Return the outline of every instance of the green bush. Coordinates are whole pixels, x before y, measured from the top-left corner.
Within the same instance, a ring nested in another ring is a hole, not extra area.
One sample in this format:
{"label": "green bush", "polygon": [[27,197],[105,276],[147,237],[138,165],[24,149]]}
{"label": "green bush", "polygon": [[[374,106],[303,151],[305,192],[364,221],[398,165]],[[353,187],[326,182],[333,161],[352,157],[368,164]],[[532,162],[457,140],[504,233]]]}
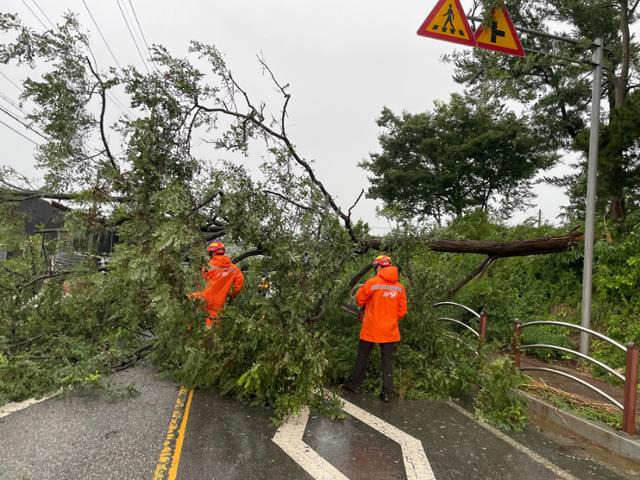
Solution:
{"label": "green bush", "polygon": [[480,389],[475,398],[476,416],[502,429],[521,431],[526,422],[526,416],[524,412],[524,401],[515,393],[522,382],[522,377],[511,360],[503,357],[484,366],[480,374]]}

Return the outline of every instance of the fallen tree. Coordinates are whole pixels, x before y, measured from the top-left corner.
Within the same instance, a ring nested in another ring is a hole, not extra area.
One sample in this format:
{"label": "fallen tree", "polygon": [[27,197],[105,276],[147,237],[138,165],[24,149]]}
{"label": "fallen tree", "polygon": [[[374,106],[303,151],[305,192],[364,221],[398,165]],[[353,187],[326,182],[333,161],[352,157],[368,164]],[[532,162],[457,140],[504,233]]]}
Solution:
{"label": "fallen tree", "polygon": [[463,253],[484,254],[490,257],[499,258],[557,253],[564,251],[578,244],[583,238],[583,234],[579,232],[572,232],[565,235],[550,237],[546,237],[530,240],[503,242],[491,242],[475,240],[436,240],[429,242],[429,248],[435,251],[453,253]]}
{"label": "fallen tree", "polygon": [[[134,68],[102,69],[88,58],[88,41],[73,14],[58,29],[35,33],[12,15],[1,14],[0,28],[15,40],[0,46],[0,62],[37,66],[45,75],[25,81],[22,97],[35,107],[29,118],[47,136],[37,152],[45,184],[34,186],[7,168],[0,171],[0,239],[13,254],[0,271],[0,289],[7,292],[0,303],[0,403],[58,387],[95,382],[101,373],[130,366],[145,355],[188,387],[214,387],[237,398],[274,407],[280,418],[306,405],[325,411],[337,401],[321,387],[345,378],[344,361],[337,361],[334,353],[352,349],[355,337],[336,310],[371,267],[362,268],[357,279],[353,274],[369,250],[384,248],[384,241],[367,240],[367,226],[351,218],[363,190],[349,207],[340,206],[289,137],[287,123],[291,94],[260,57],[257,62],[281,96],[281,106],[272,114],[265,103],[252,100],[230,71],[216,47],[193,42],[188,53],[209,71],[203,72],[188,58],[177,58],[158,45],[152,49],[155,70],[145,75]],[[79,263],[63,276],[51,275],[45,249],[24,233],[16,206],[22,200],[38,197],[65,203],[65,229],[73,249],[96,255],[91,240],[106,231],[115,231],[119,239],[106,268],[99,268],[93,260]],[[244,261],[247,290],[226,307],[219,329],[204,331],[202,308],[187,297],[199,284],[205,241],[222,237],[235,261]],[[444,396],[464,391],[477,369],[466,355],[454,363],[443,359],[432,380]],[[213,159],[226,152],[246,154],[259,143],[262,178],[255,180],[239,162],[215,163],[192,153],[195,136],[216,148]],[[433,336],[408,345],[413,368],[436,362],[438,354],[457,351]],[[127,95],[126,109],[116,123],[110,123],[110,93],[116,86]],[[270,278],[267,293],[255,288],[261,278]],[[415,332],[424,333],[418,317],[413,322]],[[329,343],[337,337],[345,343],[337,348]],[[336,325],[323,326],[330,312]],[[343,328],[339,335],[331,335],[331,327]],[[415,300],[415,306],[428,304],[424,298]]]}

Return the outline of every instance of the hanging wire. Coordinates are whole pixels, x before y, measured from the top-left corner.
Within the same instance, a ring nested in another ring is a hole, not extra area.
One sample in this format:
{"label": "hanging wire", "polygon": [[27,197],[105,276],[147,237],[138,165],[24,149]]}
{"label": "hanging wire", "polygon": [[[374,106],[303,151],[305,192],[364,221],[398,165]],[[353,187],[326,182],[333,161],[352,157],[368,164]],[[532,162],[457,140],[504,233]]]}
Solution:
{"label": "hanging wire", "polygon": [[[87,4],[82,0],[95,26],[113,58],[120,69],[122,69],[109,45],[96,22]],[[132,115],[131,111],[122,104],[112,93],[107,91],[106,94],[122,113]],[[58,30],[59,31],[55,25],[48,16],[38,4],[36,0],[32,0],[33,3],[52,26],[54,30]],[[86,44],[87,48],[96,66],[98,63],[96,57],[89,43]]]}
{"label": "hanging wire", "polygon": [[157,71],[157,68],[154,61],[153,60],[149,45],[147,41],[140,23],[135,9],[132,0],[128,0],[131,10],[132,11],[137,25],[150,58],[151,63],[152,63],[155,70]]}
{"label": "hanging wire", "polygon": [[55,25],[43,10],[36,1],[37,0],[32,0],[32,2],[36,7],[39,11],[45,18],[55,31],[56,27]]}
{"label": "hanging wire", "polygon": [[0,75],[3,77],[20,91],[22,91],[22,88],[15,82],[5,74],[1,71],[0,70]]}
{"label": "hanging wire", "polygon": [[0,111],[4,113],[22,125],[29,130],[35,133],[44,139],[48,141],[49,139],[47,136],[35,129],[33,127],[26,123],[18,117],[14,115],[0,106]]}
{"label": "hanging wire", "polygon": [[17,130],[12,127],[6,123],[4,121],[0,120],[0,124],[4,126],[20,136],[37,146],[41,145],[35,141]]}
{"label": "hanging wire", "polygon": [[19,110],[22,114],[26,116],[29,115],[20,107],[21,106],[9,97],[1,92],[0,93],[0,98],[2,98],[3,99],[17,110]]}
{"label": "hanging wire", "polygon": [[25,6],[32,14],[42,26],[45,30],[48,28],[40,18],[31,7],[27,4],[25,0],[22,0],[22,2]]}
{"label": "hanging wire", "polygon": [[115,0],[121,13],[123,19],[125,23],[138,53],[148,73],[150,73],[148,66],[140,49],[126,17],[123,9],[121,5],[119,0]]}
{"label": "hanging wire", "polygon": [[99,27],[85,0],[82,1],[93,23],[101,37],[112,57],[117,66],[122,70],[122,66],[119,63],[114,53]]}

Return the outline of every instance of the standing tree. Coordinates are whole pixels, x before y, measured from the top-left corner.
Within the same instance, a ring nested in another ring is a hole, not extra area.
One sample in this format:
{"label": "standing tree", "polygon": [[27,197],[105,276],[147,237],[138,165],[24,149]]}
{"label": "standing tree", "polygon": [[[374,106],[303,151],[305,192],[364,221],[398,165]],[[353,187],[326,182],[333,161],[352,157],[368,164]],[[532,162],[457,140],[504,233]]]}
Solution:
{"label": "standing tree", "polygon": [[417,114],[404,113],[400,118],[385,107],[377,123],[385,132],[378,138],[383,152],[374,154],[361,165],[372,173],[369,195],[384,200],[387,211],[415,217],[433,218],[440,224],[444,216],[459,216],[475,208],[488,209],[493,201],[499,201],[501,213],[507,214],[530,199],[531,182],[537,172],[550,166],[555,160],[553,144],[532,127],[526,117],[519,117],[497,102],[454,94],[448,103],[436,102],[434,111]]}
{"label": "standing tree", "polygon": [[[557,141],[559,146],[585,153],[588,143],[584,132],[591,98],[590,67],[556,59],[545,55],[531,54],[523,59],[475,49],[448,56],[456,68],[455,79],[475,91],[489,92],[496,98],[509,98],[522,104],[551,141]],[[568,57],[590,60],[589,50],[590,42],[601,37],[605,43],[604,93],[609,113],[624,108],[631,92],[639,87],[640,62],[639,45],[631,33],[631,28],[638,23],[640,3],[636,0],[593,1],[575,0],[513,0],[507,5],[516,25],[547,32],[560,26],[577,44],[558,42],[522,33],[523,44],[527,47]],[[599,159],[599,195],[608,207],[612,218],[623,219],[628,209],[627,198],[637,195],[638,183],[632,174],[633,165],[628,154],[622,149],[611,149]],[[557,184],[569,186],[573,207],[582,208],[585,188],[585,163],[580,163],[580,172],[555,180]],[[487,14],[497,2],[493,0],[483,0],[475,3]]]}

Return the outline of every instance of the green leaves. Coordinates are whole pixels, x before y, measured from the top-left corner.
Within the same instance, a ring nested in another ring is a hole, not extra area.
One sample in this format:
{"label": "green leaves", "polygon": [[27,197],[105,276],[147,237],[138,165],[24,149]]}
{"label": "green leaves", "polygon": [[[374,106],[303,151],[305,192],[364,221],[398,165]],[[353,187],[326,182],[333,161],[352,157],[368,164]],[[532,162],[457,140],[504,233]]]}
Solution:
{"label": "green leaves", "polygon": [[[600,209],[604,210],[608,203],[613,219],[620,220],[630,211],[637,208],[638,186],[636,153],[638,134],[637,121],[627,122],[627,128],[620,128],[619,110],[630,110],[626,108],[638,86],[634,79],[638,75],[640,64],[640,49],[637,39],[631,34],[640,17],[632,2],[618,2],[570,0],[520,0],[509,2],[508,8],[517,26],[567,37],[571,42],[558,41],[524,32],[519,32],[524,47],[543,52],[543,54],[528,53],[526,58],[518,59],[477,49],[451,55],[446,58],[457,67],[454,77],[475,95],[489,95],[493,101],[512,100],[531,118],[539,133],[558,148],[586,154],[591,98],[591,83],[590,66],[592,43],[597,37],[604,40],[604,67],[603,102],[608,104],[602,116],[603,123],[602,148],[600,158],[599,185]],[[585,186],[584,163],[573,164],[578,173],[563,176],[554,181],[567,188],[572,201],[569,211],[580,214],[584,205]],[[484,0],[485,14],[489,11],[492,0]],[[546,53],[577,60],[573,62],[550,56]]]}
{"label": "green leaves", "polygon": [[517,390],[522,383],[522,377],[510,359],[504,357],[487,364],[480,373],[480,389],[475,399],[476,416],[494,425],[507,430],[521,431],[526,423],[526,416],[524,411],[525,403],[517,394]]}
{"label": "green leaves", "polygon": [[530,195],[531,180],[537,172],[551,166],[556,159],[552,144],[539,135],[526,117],[518,117],[509,111],[499,102],[486,97],[476,98],[454,94],[448,103],[436,103],[433,111],[420,114],[403,113],[400,118],[387,109],[383,111],[377,123],[385,130],[379,138],[383,152],[370,155],[371,159],[362,163],[363,167],[373,173],[369,195],[384,200],[387,211],[399,209],[405,216],[434,219],[439,223],[449,216],[459,217],[477,207],[486,210],[497,203],[504,215],[526,202]]}

